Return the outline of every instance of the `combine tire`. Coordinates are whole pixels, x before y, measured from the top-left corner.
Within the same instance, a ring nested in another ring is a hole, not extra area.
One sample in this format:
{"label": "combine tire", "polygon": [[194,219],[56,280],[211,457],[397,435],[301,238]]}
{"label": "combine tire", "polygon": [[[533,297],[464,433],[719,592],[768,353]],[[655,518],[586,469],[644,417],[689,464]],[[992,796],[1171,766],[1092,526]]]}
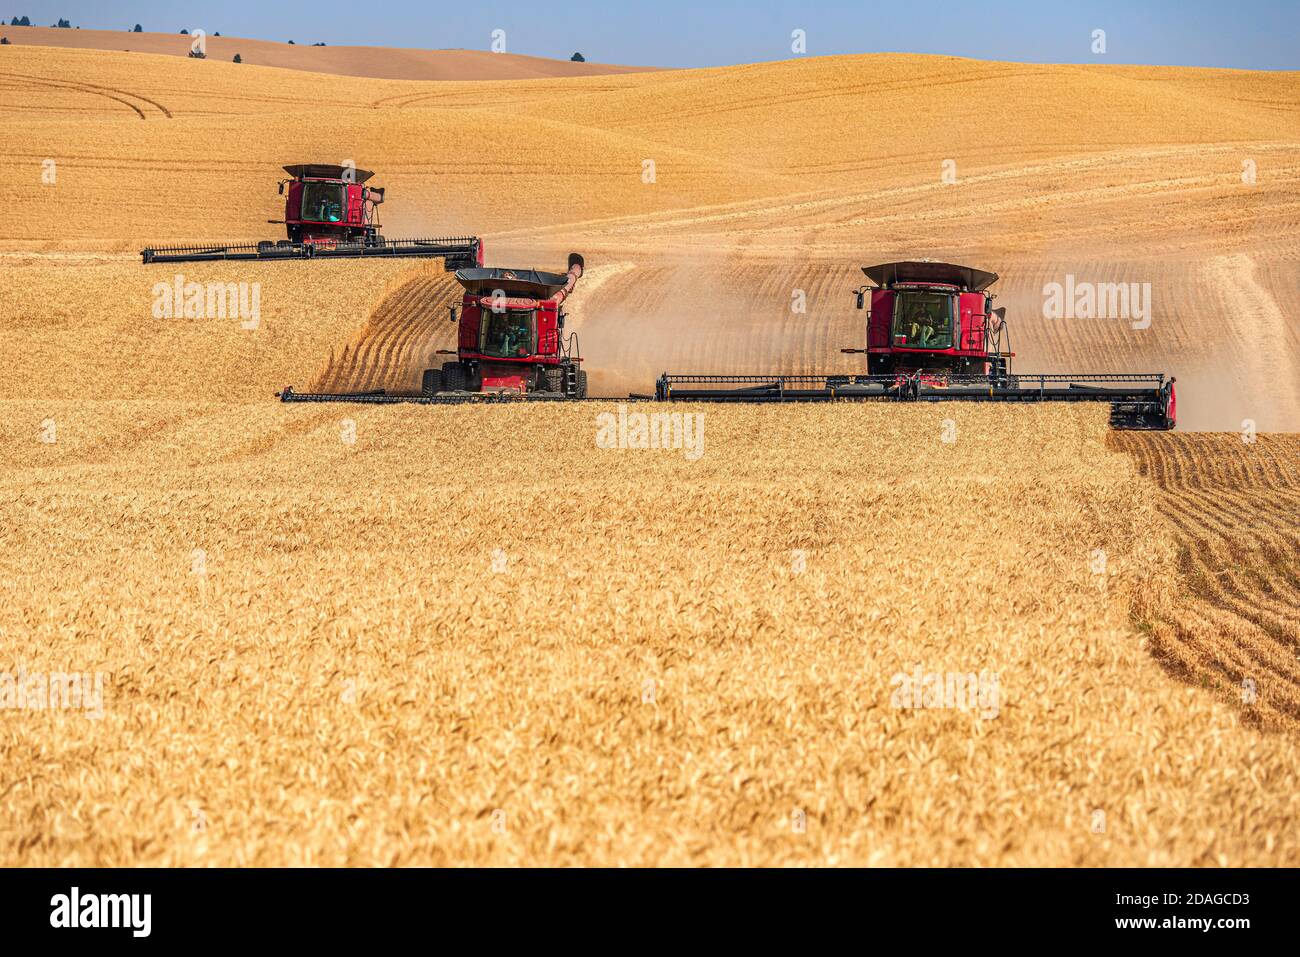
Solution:
{"label": "combine tire", "polygon": [[587,372],[584,370],[579,370],[577,374],[577,398],[584,399],[587,397]]}
{"label": "combine tire", "polygon": [[447,363],[443,365],[441,374],[442,386],[445,391],[452,392],[461,392],[468,391],[468,383],[464,367],[457,361],[456,363]]}
{"label": "combine tire", "polygon": [[425,396],[434,396],[443,389],[443,380],[442,371],[435,369],[426,369],[423,373],[421,392]]}
{"label": "combine tire", "polygon": [[565,391],[564,380],[565,379],[563,366],[547,367],[543,372],[542,383],[543,388],[546,392],[563,395]]}

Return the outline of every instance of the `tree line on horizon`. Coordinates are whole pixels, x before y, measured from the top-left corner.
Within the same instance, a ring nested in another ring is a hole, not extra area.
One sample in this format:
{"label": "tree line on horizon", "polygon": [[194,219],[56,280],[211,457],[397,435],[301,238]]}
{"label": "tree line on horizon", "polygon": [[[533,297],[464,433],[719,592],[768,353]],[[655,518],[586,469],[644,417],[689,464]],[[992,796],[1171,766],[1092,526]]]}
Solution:
{"label": "tree line on horizon", "polygon": [[[15,16],[10,21],[10,26],[32,26],[30,18],[25,15],[21,17]],[[54,28],[73,28],[71,22],[61,17],[56,24],[50,25]],[[570,59],[574,62],[585,62],[585,57],[579,52],[575,52]],[[141,24],[137,23],[127,32],[140,33],[144,32]],[[182,28],[179,32],[180,35],[189,35],[189,29]],[[311,45],[315,47],[327,47],[326,43],[318,42]],[[237,53],[233,62],[243,62]],[[218,31],[211,34],[215,37],[220,37],[222,33]],[[287,45],[295,45],[294,40],[289,40]],[[79,25],[74,29],[80,29]],[[0,23],[4,22],[0,18]]]}

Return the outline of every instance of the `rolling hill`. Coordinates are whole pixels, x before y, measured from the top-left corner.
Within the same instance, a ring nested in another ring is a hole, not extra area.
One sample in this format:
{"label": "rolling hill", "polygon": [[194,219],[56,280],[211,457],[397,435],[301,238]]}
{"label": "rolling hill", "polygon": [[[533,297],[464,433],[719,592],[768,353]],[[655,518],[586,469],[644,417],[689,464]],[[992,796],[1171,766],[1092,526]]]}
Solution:
{"label": "rolling hill", "polygon": [[[6,711],[0,749],[0,863],[88,865],[709,864],[1296,866],[1300,715],[1297,438],[1272,432],[1300,428],[1300,74],[1193,69],[1031,65],[908,55],[837,57],[704,70],[632,72],[457,52],[425,54],[268,46],[265,61],[176,56],[176,39],[113,34],[154,50],[0,47],[0,413],[0,704],[19,674],[105,674],[101,716],[54,708]],[[904,258],[955,259],[999,272],[1020,370],[1162,371],[1179,377],[1181,426],[1219,434],[1111,434],[1099,407],[885,404],[690,408],[700,451],[602,447],[598,423],[663,371],[856,371],[864,321],[852,304],[862,265]],[[484,235],[490,264],[556,268],[570,249],[587,255],[570,316],[599,402],[455,407],[278,404],[280,387],[410,390],[453,336],[445,307],[459,288],[435,261],[141,264],[146,243],[274,238],[283,164],[350,160],[376,171],[388,236]],[[1066,281],[1137,284],[1147,319],[1050,319],[1044,291]],[[256,321],[159,313],[158,296],[179,281],[257,288]],[[891,686],[917,672],[995,684],[988,700],[898,705]]]}

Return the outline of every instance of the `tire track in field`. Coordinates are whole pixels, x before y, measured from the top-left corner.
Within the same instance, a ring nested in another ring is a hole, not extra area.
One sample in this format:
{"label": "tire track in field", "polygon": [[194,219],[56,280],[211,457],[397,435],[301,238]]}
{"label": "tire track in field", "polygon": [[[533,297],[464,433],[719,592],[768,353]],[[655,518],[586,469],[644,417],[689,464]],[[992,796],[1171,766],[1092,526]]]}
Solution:
{"label": "tire track in field", "polygon": [[[836,240],[861,245],[860,235],[879,240],[882,229],[904,230],[914,241],[918,223],[944,236],[964,219],[987,223],[990,218],[1047,214],[1085,203],[1109,210],[1134,201],[1154,203],[1228,189],[1235,180],[1224,171],[1208,168],[1200,175],[1153,176],[1138,169],[1121,183],[1096,183],[1070,190],[1042,190],[1039,184],[1089,176],[1099,177],[1158,162],[1170,165],[1241,152],[1238,145],[1138,147],[1122,147],[1099,153],[1075,153],[1014,166],[988,168],[961,175],[961,202],[951,202],[952,188],[936,179],[892,181],[869,190],[820,190],[681,209],[607,217],[499,233],[500,238],[568,232],[581,228],[609,240],[642,241],[647,234],[668,236],[743,235],[775,247],[788,247],[791,233],[816,232],[823,246]],[[1300,142],[1252,143],[1253,151],[1295,154]],[[1088,235],[1103,236],[1115,228],[1107,216],[1097,216]],[[1300,166],[1275,171],[1286,182],[1300,182]],[[1089,222],[1076,216],[1070,220],[1075,230]]]}
{"label": "tire track in field", "polygon": [[[369,104],[372,109],[404,109],[416,106],[424,106],[435,101],[451,101],[445,104],[448,108],[479,109],[501,106],[512,108],[524,103],[544,102],[552,99],[553,95],[543,89],[538,89],[535,95],[525,97],[517,94],[496,97],[486,96],[480,91],[471,92],[462,89],[449,91],[407,93],[378,99]],[[614,90],[584,90],[582,96],[590,96],[600,92],[618,92]]]}
{"label": "tire track in field", "polygon": [[1300,552],[1300,435],[1259,435],[1249,444],[1235,434],[1112,433],[1111,444],[1133,456],[1141,474],[1151,479],[1157,490],[1157,503],[1178,548],[1178,593],[1166,598],[1143,596],[1138,600],[1138,618],[1149,627],[1154,657],[1169,671],[1187,682],[1212,689],[1241,708],[1244,719],[1263,728],[1300,730],[1300,574],[1295,561]]}
{"label": "tire track in field", "polygon": [[36,80],[37,85],[43,85],[51,89],[62,90],[70,90],[83,93],[88,93],[121,103],[136,113],[139,119],[145,120],[146,116],[142,109],[128,100],[109,94],[71,85],[65,85],[46,83]]}
{"label": "tire track in field", "polygon": [[1262,428],[1300,428],[1300,338],[1268,289],[1258,281],[1256,261],[1245,253],[1214,257],[1207,264],[1203,288],[1214,291],[1223,301],[1223,314],[1231,317],[1230,327],[1243,343],[1242,358],[1247,368],[1245,378],[1261,392],[1260,403],[1276,421],[1260,422]]}
{"label": "tire track in field", "polygon": [[408,93],[385,97],[372,101],[369,106],[374,109],[392,108],[398,109],[407,107],[415,103],[430,100],[450,98],[463,98],[467,95],[463,90],[434,92],[424,91],[416,93]]}
{"label": "tire track in field", "polygon": [[173,119],[171,110],[157,101],[131,91],[112,87],[78,81],[53,80],[49,78],[34,75],[6,72],[0,72],[0,76],[20,79],[56,89],[67,89],[102,96],[126,105],[136,113],[142,121],[147,119],[145,111],[130,100],[137,100],[156,109],[166,118]]}
{"label": "tire track in field", "polygon": [[985,72],[973,71],[965,75],[937,74],[900,80],[877,80],[844,86],[823,87],[772,96],[748,97],[722,102],[712,102],[708,108],[672,110],[657,114],[633,116],[620,123],[611,124],[611,128],[639,126],[704,117],[713,118],[722,114],[784,106],[800,106],[820,100],[875,96],[886,94],[913,93],[938,88],[987,81],[1032,78],[1046,75],[1049,71],[1038,69],[1025,71],[1002,70]]}
{"label": "tire track in field", "polygon": [[266,431],[253,440],[243,443],[221,456],[210,460],[211,464],[220,465],[244,461],[265,456],[278,446],[287,441],[302,437],[327,424],[331,424],[337,421],[337,416],[334,411],[327,409],[305,411],[301,417],[284,419],[284,424]]}

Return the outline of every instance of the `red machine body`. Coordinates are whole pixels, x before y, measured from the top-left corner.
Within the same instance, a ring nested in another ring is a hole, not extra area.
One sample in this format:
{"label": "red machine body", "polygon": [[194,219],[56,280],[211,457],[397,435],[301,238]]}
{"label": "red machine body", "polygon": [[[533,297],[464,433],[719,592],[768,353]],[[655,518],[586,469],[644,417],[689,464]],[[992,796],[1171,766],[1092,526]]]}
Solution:
{"label": "red machine body", "polygon": [[294,243],[373,242],[380,231],[376,207],[383,202],[384,190],[364,185],[375,174],[371,171],[327,164],[297,164],[283,167],[292,179],[279,181],[280,192],[286,195],[284,220],[289,240]]}
{"label": "red machine body", "polygon": [[886,264],[862,269],[875,284],[858,289],[858,308],[866,308],[866,294],[870,294],[866,350],[846,348],[845,352],[866,352],[869,375],[924,372],[987,375],[1013,355],[1002,350],[1003,311],[992,309],[993,294],[987,291],[998,276],[981,270],[944,263],[911,262]]}
{"label": "red machine body", "polygon": [[569,256],[569,270],[565,275],[528,269],[483,268],[458,270],[455,277],[465,287],[458,318],[454,308],[451,317],[458,322],[457,360],[444,364],[440,370],[425,370],[422,391],[427,395],[448,392],[512,392],[522,394],[541,392],[576,399],[586,395],[586,374],[582,369],[576,334],[563,332],[566,316],[563,306],[583,272],[584,259],[576,253]]}

